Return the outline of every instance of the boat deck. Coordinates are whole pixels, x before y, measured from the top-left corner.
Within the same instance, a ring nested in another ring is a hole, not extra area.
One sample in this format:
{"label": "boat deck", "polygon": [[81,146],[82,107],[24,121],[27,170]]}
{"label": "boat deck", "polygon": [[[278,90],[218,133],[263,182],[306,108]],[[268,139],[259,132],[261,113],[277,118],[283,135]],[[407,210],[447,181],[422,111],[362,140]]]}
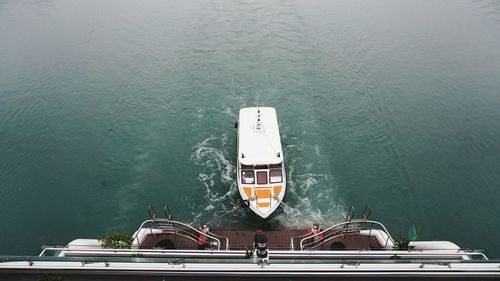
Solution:
{"label": "boat deck", "polygon": [[[314,249],[317,250],[343,249],[348,250],[373,249],[379,249],[383,248],[376,236],[357,233],[348,233],[329,238],[326,242],[318,244]],[[162,234],[149,235],[141,245],[143,249],[161,248],[174,249],[199,249],[198,239],[172,233],[164,233]],[[255,235],[257,232],[253,230],[221,229],[215,229],[210,232],[216,235],[228,238],[231,250],[239,250],[252,249]],[[292,237],[304,235],[307,230],[301,230],[286,229],[282,230],[263,231],[268,240],[268,248],[272,250],[289,250]],[[294,242],[298,244],[299,239]]]}

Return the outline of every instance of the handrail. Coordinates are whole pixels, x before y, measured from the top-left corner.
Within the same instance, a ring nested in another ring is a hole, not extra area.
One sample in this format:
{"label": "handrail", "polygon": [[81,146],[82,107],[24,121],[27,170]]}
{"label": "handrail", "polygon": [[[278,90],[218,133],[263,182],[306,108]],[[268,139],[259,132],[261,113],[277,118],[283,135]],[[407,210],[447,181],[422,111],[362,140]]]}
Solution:
{"label": "handrail", "polygon": [[[189,239],[197,243],[198,241],[196,236],[189,232],[181,229],[181,230],[175,231],[173,232],[177,235],[180,235]],[[226,239],[226,250],[229,250],[229,242],[227,237],[223,237],[210,232],[208,233],[211,233],[211,236],[218,238]],[[220,244],[220,240],[217,239],[218,243],[219,246]],[[208,235],[204,234],[203,235],[208,237]],[[219,249],[217,250],[220,250],[220,246]]]}
{"label": "handrail", "polygon": [[[305,240],[306,240],[317,237],[317,236],[324,235],[326,232],[336,228],[341,228],[339,227],[343,226],[345,227],[341,230],[344,231],[350,223],[351,219],[347,220],[346,218],[346,221],[330,227],[323,230],[318,233],[310,235],[302,239],[301,239],[299,244],[300,246],[300,250],[304,250],[304,244],[303,244]],[[310,244],[305,245],[306,246],[310,245],[312,243],[308,243]],[[353,208],[351,207],[352,209],[350,210],[353,210]]]}
{"label": "handrail", "polygon": [[[169,221],[169,223],[176,224],[176,223],[178,224],[186,227],[197,233],[199,235],[201,234],[205,236],[206,237],[210,238],[217,241],[218,243],[218,250],[220,250],[220,246],[221,244],[219,239],[210,235],[207,233],[202,232],[195,228],[191,226],[190,225],[175,221]],[[160,221],[164,221],[164,219],[160,219]],[[178,233],[178,231],[175,231],[175,233]],[[196,241],[196,239],[193,240]]]}
{"label": "handrail", "polygon": [[[342,234],[332,235],[328,237],[323,238],[323,239],[317,242],[320,242],[315,245],[311,247],[313,248],[317,248],[327,242],[337,237],[337,236],[344,235],[346,235],[341,233]],[[312,244],[317,241],[314,241],[306,245],[304,246],[307,246]]]}
{"label": "handrail", "polygon": [[[173,225],[177,224],[185,227],[192,230],[193,231],[199,235],[201,234],[205,236],[218,242],[217,245],[218,250],[220,250],[221,246],[221,241],[211,233],[206,233],[202,232],[195,228],[190,225],[181,222],[160,218],[159,219],[155,219],[149,220],[144,221],[138,229],[138,231],[143,228],[145,228],[145,225],[149,223],[155,223],[162,222],[168,223]],[[220,236],[226,240],[226,250],[229,249],[229,239],[226,237],[225,237]],[[175,229],[174,233],[178,233],[177,229],[176,231]]]}
{"label": "handrail", "polygon": [[[214,253],[214,251],[206,253],[204,251],[196,250],[176,250],[154,249],[116,249],[98,248],[74,249],[63,247],[49,247],[42,250],[38,257],[49,257],[45,255],[46,251],[58,251],[68,253],[83,253],[102,255],[107,254],[110,256],[130,253],[132,255],[142,253],[146,256],[149,254],[157,256],[162,255],[177,254],[181,253],[183,254],[188,253],[198,255],[212,256],[221,255],[230,255],[235,256],[242,255],[246,252],[242,250],[217,251],[220,253]],[[387,251],[345,251],[341,254],[334,251],[327,251],[319,255],[322,257],[341,258],[357,256],[358,257],[372,257],[373,259],[382,258],[389,258],[392,256],[396,255],[407,258],[413,257],[438,258],[460,257],[467,256],[479,256],[485,260],[489,260],[484,253],[477,251],[472,252],[462,249],[455,252],[438,253],[434,252],[426,254],[420,253],[397,250]],[[273,254],[280,255],[297,255],[301,256],[303,253],[292,253],[289,251],[273,251]],[[307,251],[304,255],[311,255]]]}
{"label": "handrail", "polygon": [[290,249],[291,251],[295,251],[294,240],[295,239],[306,237],[311,236],[309,235],[312,235],[307,233],[302,235],[296,236],[291,237]]}
{"label": "handrail", "polygon": [[363,211],[362,219],[363,218],[365,220],[367,220],[371,213],[371,207],[370,205],[366,205]]}
{"label": "handrail", "polygon": [[354,216],[355,210],[354,206],[351,206],[351,207],[346,217],[345,222],[347,222],[351,220],[352,220],[352,219]]}
{"label": "handrail", "polygon": [[178,235],[186,238],[187,239],[192,240],[194,242],[199,242],[196,239],[189,235],[191,233],[186,232],[186,233],[187,234],[182,233],[186,231],[179,230],[181,231],[175,232],[175,235]]}
{"label": "handrail", "polygon": [[195,232],[199,234],[197,235],[202,234],[207,237],[216,240],[218,243],[218,250],[220,250],[221,245],[221,241],[217,238],[220,238],[226,240],[225,247],[226,249],[224,250],[229,250],[229,239],[226,237],[220,236],[213,233],[212,232],[204,233],[193,227],[187,224],[182,223],[175,221],[170,221],[185,226],[195,231]]}
{"label": "handrail", "polygon": [[164,213],[166,218],[170,221],[172,216],[171,213],[171,212],[167,205],[165,205],[164,208]]}
{"label": "handrail", "polygon": [[156,219],[156,213],[153,206],[151,205],[149,205],[148,208],[148,213],[149,215],[153,220]]}
{"label": "handrail", "polygon": [[[356,220],[352,221],[352,217],[351,220],[340,223],[327,228],[323,230],[318,233],[311,235],[307,235],[296,236],[291,238],[291,246],[293,250],[294,248],[293,240],[296,239],[306,236],[308,237],[306,237],[301,239],[299,244],[300,246],[299,250],[304,250],[304,241],[324,234],[329,231],[336,228],[341,228],[341,233],[345,232],[347,228],[346,227],[347,226],[354,223],[359,223],[361,228],[364,224],[370,223],[372,225],[374,224],[380,226],[382,229],[387,235],[388,236],[386,244],[390,239],[394,244],[394,241],[392,237],[385,227],[382,223],[376,221],[366,220]],[[342,230],[343,225],[344,227]]]}
{"label": "handrail", "polygon": [[[302,253],[289,251],[273,251],[273,256],[285,259],[294,259],[295,256],[299,258],[313,256],[317,255],[322,258],[330,258],[334,260],[359,259],[370,259],[374,260],[381,259],[386,262],[396,255],[402,259],[395,262],[404,262],[405,260],[420,259],[414,262],[419,262],[428,259],[460,259],[460,262],[475,262],[477,259],[464,259],[464,256],[473,257],[480,257],[482,260],[489,261],[485,254],[480,251],[471,251],[464,248],[454,252],[448,249],[443,249],[447,252],[439,252],[439,249],[434,249],[427,253],[396,250],[383,251],[379,250],[371,251],[343,251],[340,253],[336,251],[312,252],[307,251]],[[103,257],[107,258],[132,256],[131,257],[139,255],[142,257],[161,258],[163,257],[168,258],[188,255],[192,257],[196,256],[201,257],[217,258],[224,257],[240,257],[246,254],[244,250],[213,251],[186,250],[144,249],[118,249],[96,248],[73,248],[55,246],[44,248],[41,253],[37,256],[30,257],[30,259],[40,257],[46,258],[55,257],[59,259],[61,257]],[[47,255],[47,251],[56,253]],[[14,259],[8,258],[9,262]],[[2,262],[0,257],[0,263]]]}
{"label": "handrail", "polygon": [[336,233],[330,234],[326,236],[322,239],[318,241],[314,241],[314,240],[309,243],[302,245],[305,247],[312,245],[309,249],[316,249],[329,241],[340,236],[346,236],[351,234],[347,232],[341,232],[337,234]]}
{"label": "handrail", "polygon": [[225,247],[226,245],[225,250],[230,250],[229,242],[229,238],[227,237],[223,237],[225,236],[218,235],[209,231],[209,233],[213,236],[217,238],[224,239],[226,241],[225,244],[226,242]]}

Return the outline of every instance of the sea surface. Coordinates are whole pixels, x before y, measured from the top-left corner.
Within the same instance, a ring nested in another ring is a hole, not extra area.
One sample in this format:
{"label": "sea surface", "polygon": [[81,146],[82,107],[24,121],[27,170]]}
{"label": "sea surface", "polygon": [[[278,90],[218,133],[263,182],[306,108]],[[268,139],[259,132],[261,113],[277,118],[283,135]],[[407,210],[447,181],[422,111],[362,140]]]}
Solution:
{"label": "sea surface", "polygon": [[[267,223],[266,227],[307,227],[316,221],[324,227],[342,221],[353,205],[359,218],[365,205],[371,205],[371,218],[383,222],[396,239],[415,225],[420,239],[450,240],[465,248],[484,249],[490,257],[500,257],[500,2],[491,0],[378,1],[280,0],[126,1],[0,0],[0,254],[37,255],[41,245],[65,244],[75,238],[97,238],[108,232],[133,232],[148,215],[148,205],[154,206],[159,217],[167,204],[175,219],[197,225],[215,218],[241,204],[235,181],[236,135],[234,124],[241,106],[271,106],[277,109],[289,183],[283,205]],[[262,227],[262,222],[248,210],[238,208],[212,225],[253,229]]]}

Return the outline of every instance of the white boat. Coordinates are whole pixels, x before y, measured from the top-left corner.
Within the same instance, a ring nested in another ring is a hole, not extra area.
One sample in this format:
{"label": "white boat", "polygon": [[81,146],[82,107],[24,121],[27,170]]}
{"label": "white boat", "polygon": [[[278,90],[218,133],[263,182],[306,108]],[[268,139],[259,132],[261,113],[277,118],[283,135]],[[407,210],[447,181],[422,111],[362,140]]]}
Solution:
{"label": "white boat", "polygon": [[283,199],[286,189],[286,179],[283,154],[281,144],[278,124],[276,110],[270,107],[251,107],[240,109],[239,114],[238,126],[237,165],[237,177],[238,187],[241,197],[251,210],[264,219],[270,216],[279,206]]}

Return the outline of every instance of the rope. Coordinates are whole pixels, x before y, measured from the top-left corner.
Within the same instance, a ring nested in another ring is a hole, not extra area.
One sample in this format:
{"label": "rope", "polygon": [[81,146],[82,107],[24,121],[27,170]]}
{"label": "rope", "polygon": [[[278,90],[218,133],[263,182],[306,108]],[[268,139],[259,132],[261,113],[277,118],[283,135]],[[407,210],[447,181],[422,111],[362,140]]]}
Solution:
{"label": "rope", "polygon": [[297,210],[291,207],[281,200],[276,196],[273,198],[281,203],[279,204],[281,204],[285,207],[292,211],[296,211]]}
{"label": "rope", "polygon": [[239,206],[237,205],[233,207],[234,208],[221,215],[210,221],[204,224],[208,225],[214,222],[231,213],[236,210]]}

